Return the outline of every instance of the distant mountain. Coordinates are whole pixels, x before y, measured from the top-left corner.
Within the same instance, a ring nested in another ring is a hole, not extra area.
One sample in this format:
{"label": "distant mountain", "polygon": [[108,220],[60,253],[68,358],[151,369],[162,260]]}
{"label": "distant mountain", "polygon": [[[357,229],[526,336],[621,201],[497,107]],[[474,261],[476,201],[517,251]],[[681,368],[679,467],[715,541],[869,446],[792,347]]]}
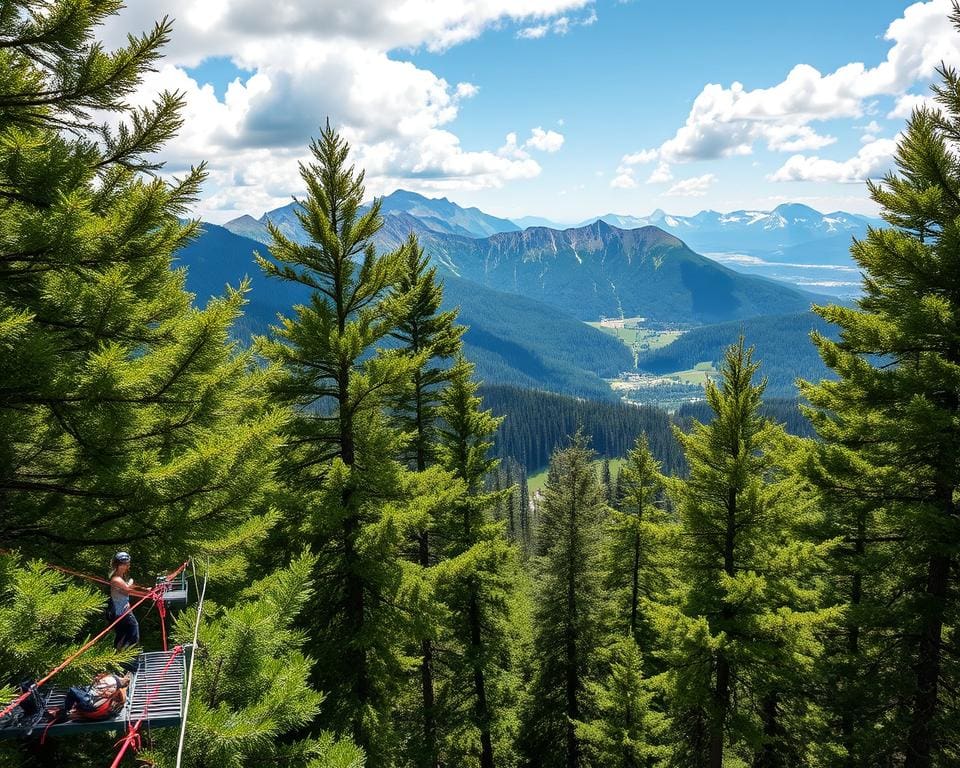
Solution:
{"label": "distant mountain", "polygon": [[[650,217],[640,217],[629,215],[609,213],[601,216],[592,217],[583,221],[575,226],[579,227],[589,226],[597,221],[602,221],[615,227],[622,229],[634,229],[652,225],[654,224],[653,217],[662,212],[658,210]],[[667,227],[661,226],[662,230]]]}
{"label": "distant mountain", "polygon": [[398,227],[384,227],[379,245],[390,248],[400,243],[411,226],[420,234],[422,246],[441,270],[497,290],[518,294],[549,304],[586,321],[601,317],[642,316],[654,321],[685,324],[707,323],[779,312],[807,310],[813,295],[766,279],[742,275],[694,252],[679,239],[654,226],[625,231],[602,222],[561,231],[545,228],[529,228],[521,232],[502,233],[480,239],[443,235],[417,227],[417,220],[397,220]]}
{"label": "distant mountain", "polygon": [[[444,198],[429,198],[409,191],[398,190],[381,199],[381,213],[387,219],[393,216],[414,216],[428,229],[441,233],[469,237],[483,237],[500,232],[519,231],[520,227],[512,221],[487,214],[475,207],[464,208]],[[224,224],[224,228],[236,234],[266,243],[270,240],[267,225],[268,219],[279,227],[284,234],[299,242],[304,242],[305,237],[295,213],[298,203],[294,202],[268,212],[258,219],[245,215]]]}
{"label": "distant mountain", "polygon": [[[545,389],[583,397],[614,399],[603,377],[612,377],[633,366],[632,354],[621,342],[550,306],[518,295],[504,294],[448,274],[445,279],[444,308],[460,307],[460,321],[470,327],[465,336],[466,355],[477,365],[478,377],[491,384],[506,384]],[[308,291],[302,286],[265,277],[253,260],[253,251],[265,252],[264,245],[212,224],[205,224],[202,235],[178,253],[179,265],[187,267],[187,287],[202,304],[212,295],[221,295],[227,283],[236,287],[246,275],[250,281],[248,304],[238,330],[241,337],[264,333],[280,312],[289,314],[293,305],[307,301]],[[406,239],[406,231],[391,232],[395,238]],[[388,222],[402,219],[390,216]]]}
{"label": "distant mountain", "polygon": [[525,229],[531,227],[545,227],[553,229],[566,229],[570,224],[555,221],[547,218],[536,216],[524,216],[510,219],[520,228]]}
{"label": "distant mountain", "polygon": [[[773,211],[742,210],[725,213],[704,210],[693,216],[672,215],[658,209],[648,217],[640,217],[610,214],[595,218],[621,228],[632,228],[653,225],[679,237],[693,249],[701,253],[736,252],[760,256],[769,261],[784,262],[797,256],[782,253],[787,249],[802,246],[805,253],[819,253],[816,263],[847,264],[851,261],[848,252],[851,237],[863,237],[869,225],[879,225],[881,220],[841,211],[823,214],[806,205],[787,203],[776,207]],[[832,240],[831,245],[820,253],[815,245],[824,240]]]}
{"label": "distant mountain", "polygon": [[423,248],[443,274],[466,279],[495,290],[520,295],[548,304],[585,321],[601,317],[642,316],[659,323],[702,324],[785,311],[807,310],[814,295],[764,278],[743,275],[691,250],[681,240],[654,226],[625,231],[600,221],[589,226],[559,231],[541,227],[477,238],[438,233],[412,215],[400,213],[388,216],[375,241],[380,249],[392,249],[404,243],[411,231],[416,233]]}
{"label": "distant mountain", "polygon": [[520,231],[520,227],[512,221],[496,217],[486,213],[475,207],[464,208],[444,198],[428,198],[413,192],[399,190],[382,198],[381,210],[384,215],[400,213],[414,216],[420,220],[429,228],[438,232],[469,237],[484,237],[501,232]]}

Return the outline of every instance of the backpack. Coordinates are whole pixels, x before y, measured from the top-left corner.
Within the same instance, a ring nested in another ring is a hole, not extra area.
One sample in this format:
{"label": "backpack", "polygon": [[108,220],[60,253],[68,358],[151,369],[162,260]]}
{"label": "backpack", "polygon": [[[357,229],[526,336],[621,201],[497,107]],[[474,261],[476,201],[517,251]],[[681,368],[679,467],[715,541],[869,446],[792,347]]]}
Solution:
{"label": "backpack", "polygon": [[25,680],[15,687],[19,694],[30,694],[11,711],[0,719],[0,727],[16,727],[33,725],[42,715],[42,701],[38,690],[32,680]]}

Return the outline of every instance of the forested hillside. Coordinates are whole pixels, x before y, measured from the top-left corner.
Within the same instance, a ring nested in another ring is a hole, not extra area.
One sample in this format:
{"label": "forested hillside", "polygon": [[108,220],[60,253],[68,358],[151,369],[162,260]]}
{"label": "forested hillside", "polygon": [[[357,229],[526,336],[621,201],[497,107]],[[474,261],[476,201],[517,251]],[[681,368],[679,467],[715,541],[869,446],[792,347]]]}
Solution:
{"label": "forested hillside", "polygon": [[766,394],[773,397],[795,397],[798,377],[815,381],[832,375],[810,340],[810,333],[816,332],[829,338],[837,339],[837,328],[812,312],[794,314],[767,316],[693,328],[665,347],[641,353],[638,357],[637,368],[642,371],[657,374],[690,369],[702,362],[720,363],[725,349],[743,334],[756,349],[757,359],[761,361],[760,374],[768,379]]}
{"label": "forested hillside", "polygon": [[[451,295],[481,324],[490,309],[462,282],[444,299],[443,268],[413,232],[389,249],[377,246],[385,222],[378,199],[367,207],[364,175],[343,132],[327,120],[298,166],[304,198],[294,215],[300,239],[273,225],[253,271],[230,257],[239,238],[221,232],[222,250],[189,251],[203,227],[187,217],[206,181],[202,164],[172,178],[154,160],[184,125],[185,95],[159,92],[148,107],[131,106],[172,35],[166,19],[112,51],[99,43],[100,24],[120,10],[119,1],[0,4],[0,767],[343,768],[949,768],[960,765],[960,673],[956,644],[960,613],[960,73],[943,66],[930,105],[917,106],[896,140],[895,171],[867,188],[886,221],[853,246],[865,293],[854,306],[818,306],[816,313],[709,329],[680,349],[686,360],[709,351],[720,372],[705,383],[705,403],[686,406],[673,419],[661,411],[479,382],[470,349],[492,350],[458,322]],[[807,328],[829,377],[800,384],[800,400],[768,400],[759,357],[778,342],[799,356]],[[707,270],[695,275],[694,301],[752,304],[731,282],[710,301]],[[521,300],[512,313],[534,328],[575,321]],[[545,348],[542,342],[502,357],[505,368],[528,376]],[[609,262],[637,252],[611,244],[600,227],[566,240],[559,252],[594,236]],[[555,344],[560,363],[602,365],[573,341]],[[542,493],[530,495],[521,460],[549,464]],[[664,233],[640,232],[656,247],[643,255],[671,272]],[[523,348],[521,332],[498,316],[487,331]],[[222,289],[223,272],[251,274],[251,283]],[[265,328],[264,308],[283,313]],[[950,17],[960,37],[960,3]]]}
{"label": "forested hillside", "polygon": [[[612,400],[613,394],[603,378],[614,377],[634,364],[629,349],[615,340],[554,307],[520,296],[499,292],[453,276],[445,277],[444,308],[457,309],[468,330],[464,339],[470,357],[483,381],[540,388],[575,395]],[[256,251],[266,251],[263,245],[214,225],[204,224],[202,234],[178,252],[178,263],[186,268],[186,286],[201,303],[223,291],[227,284],[237,287],[245,277],[250,281],[244,315],[235,326],[237,336],[246,343],[253,335],[266,333],[270,325],[276,323],[278,313],[289,313],[293,305],[307,301],[310,294],[304,287],[266,280],[253,258]]]}
{"label": "forested hillside", "polygon": [[510,386],[491,386],[485,384],[481,390],[484,406],[504,418],[495,442],[496,456],[518,460],[530,474],[546,466],[554,449],[565,444],[567,438],[581,429],[590,440],[591,447],[601,456],[616,457],[625,455],[640,434],[646,433],[654,454],[670,472],[678,472],[683,466],[683,460],[672,431],[671,416],[659,408],[629,405],[618,402],[597,402]]}

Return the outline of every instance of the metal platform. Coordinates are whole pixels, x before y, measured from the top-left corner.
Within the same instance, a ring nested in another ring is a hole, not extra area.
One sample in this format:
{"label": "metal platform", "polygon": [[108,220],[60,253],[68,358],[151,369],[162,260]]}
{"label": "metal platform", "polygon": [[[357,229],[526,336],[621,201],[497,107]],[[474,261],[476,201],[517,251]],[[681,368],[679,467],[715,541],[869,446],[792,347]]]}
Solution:
{"label": "metal platform", "polygon": [[182,608],[186,606],[189,595],[186,573],[182,572],[168,582],[165,578],[158,578],[156,584],[167,584],[161,598],[168,607]]}
{"label": "metal platform", "polygon": [[[39,717],[33,722],[7,726],[0,725],[0,739],[39,736],[47,729],[47,736],[67,736],[100,731],[122,731],[143,717],[145,726],[152,728],[180,726],[182,720],[185,655],[191,651],[185,647],[185,653],[176,654],[164,677],[163,671],[175,651],[150,652],[141,654],[136,658],[137,666],[128,689],[127,701],[123,710],[114,717],[89,721],[69,720],[48,727],[44,710],[62,706],[68,689],[57,687],[43,688],[40,692],[42,707]],[[146,703],[155,688],[156,693],[145,712]]]}

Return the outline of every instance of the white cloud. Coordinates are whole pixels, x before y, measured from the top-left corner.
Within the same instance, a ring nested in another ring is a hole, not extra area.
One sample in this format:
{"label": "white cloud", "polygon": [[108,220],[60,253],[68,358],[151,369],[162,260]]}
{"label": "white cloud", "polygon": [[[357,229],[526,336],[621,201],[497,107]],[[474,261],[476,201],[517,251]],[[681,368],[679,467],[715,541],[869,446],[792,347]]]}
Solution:
{"label": "white cloud", "polygon": [[523,39],[539,39],[544,37],[548,34],[550,27],[545,24],[538,25],[524,28],[517,32],[517,37]]}
{"label": "white cloud", "polygon": [[878,139],[863,146],[855,156],[845,161],[839,161],[824,159],[814,156],[795,155],[789,158],[783,166],[767,178],[771,181],[801,181],[850,183],[861,182],[869,178],[878,178],[892,167],[892,159],[896,149],[897,139]]}
{"label": "white cloud", "polygon": [[[352,0],[287,0],[265,12],[262,2],[245,0],[158,0],[150,3],[131,3],[104,27],[103,36],[108,47],[124,44],[127,33],[145,30],[165,14],[177,20],[161,71],[148,77],[134,100],[144,104],[164,89],[183,91],[187,101],[184,129],[162,154],[170,173],[207,159],[211,176],[199,214],[238,206],[237,212],[284,203],[301,188],[296,162],[305,157],[308,143],[328,116],[353,144],[353,161],[367,170],[368,191],[375,192],[405,186],[423,191],[498,187],[511,180],[536,176],[541,167],[525,153],[512,157],[492,149],[463,147],[450,126],[466,101],[477,96],[479,89],[473,82],[450,83],[429,70],[401,60],[391,51],[423,48],[438,51],[475,37],[491,26],[506,24],[552,23],[560,16],[589,8],[593,0]],[[223,99],[217,99],[212,88],[194,82],[184,71],[210,57],[226,57],[247,74],[230,84]],[[546,130],[529,146],[547,151],[559,149],[563,136]]]}
{"label": "white cloud", "polygon": [[126,31],[148,29],[155,20],[166,14],[179,21],[169,53],[191,66],[206,56],[229,55],[240,49],[253,48],[264,39],[346,40],[382,51],[423,47],[436,51],[476,38],[487,28],[502,23],[540,23],[563,14],[588,8],[593,0],[379,0],[353,0],[349,4],[339,0],[289,0],[276,4],[266,13],[260,0],[156,0],[150,3],[130,3],[120,16],[108,23],[113,45],[124,42]]}
{"label": "white cloud", "polygon": [[707,84],[697,96],[683,125],[657,149],[657,157],[664,162],[690,162],[751,154],[759,142],[772,151],[797,152],[820,149],[835,142],[836,138],[818,134],[809,123],[840,118],[855,118],[876,113],[878,96],[895,96],[897,103],[889,118],[904,117],[923,97],[904,93],[908,88],[931,77],[941,61],[954,66],[960,65],[960,37],[946,19],[952,8],[950,0],[932,0],[912,4],[887,29],[885,39],[892,43],[884,60],[872,68],[856,61],[824,74],[808,64],[797,64],[780,83],[768,88],[748,89],[737,81],[727,87],[714,83]]}
{"label": "white cloud", "polygon": [[889,119],[906,119],[910,117],[914,109],[925,106],[929,108],[934,108],[938,105],[931,96],[908,93],[898,97],[893,108],[886,116]]}
{"label": "white cloud", "polygon": [[669,196],[688,196],[695,197],[704,196],[716,180],[716,175],[709,173],[701,176],[682,179],[672,186],[665,194]]}
{"label": "white cloud", "polygon": [[574,18],[564,15],[546,22],[522,28],[515,35],[521,39],[541,39],[552,33],[559,36],[563,36],[569,33],[573,27],[593,25],[598,19],[596,11],[592,8],[589,14],[581,18]]}
{"label": "white cloud", "polygon": [[821,136],[808,126],[779,125],[775,125],[764,126],[762,131],[769,150],[785,152],[797,152],[806,150],[819,149],[837,142],[835,137],[829,136]]}
{"label": "white cloud", "polygon": [[622,165],[633,165],[650,163],[657,159],[658,153],[656,149],[645,149],[635,153],[624,155],[621,160]]}
{"label": "white cloud", "polygon": [[673,175],[670,167],[667,163],[661,162],[658,165],[650,175],[647,180],[647,184],[663,183],[668,182],[673,180]]}
{"label": "white cloud", "polygon": [[[635,166],[649,163],[655,161],[659,152],[655,149],[645,149],[622,156],[621,161],[615,173],[615,177],[611,182],[611,187],[626,189],[637,187]],[[660,168],[667,168],[662,163]]]}
{"label": "white cloud", "polygon": [[564,136],[561,134],[552,130],[545,130],[539,126],[532,129],[531,136],[525,143],[526,147],[549,153],[557,152],[562,146],[564,142]]}

